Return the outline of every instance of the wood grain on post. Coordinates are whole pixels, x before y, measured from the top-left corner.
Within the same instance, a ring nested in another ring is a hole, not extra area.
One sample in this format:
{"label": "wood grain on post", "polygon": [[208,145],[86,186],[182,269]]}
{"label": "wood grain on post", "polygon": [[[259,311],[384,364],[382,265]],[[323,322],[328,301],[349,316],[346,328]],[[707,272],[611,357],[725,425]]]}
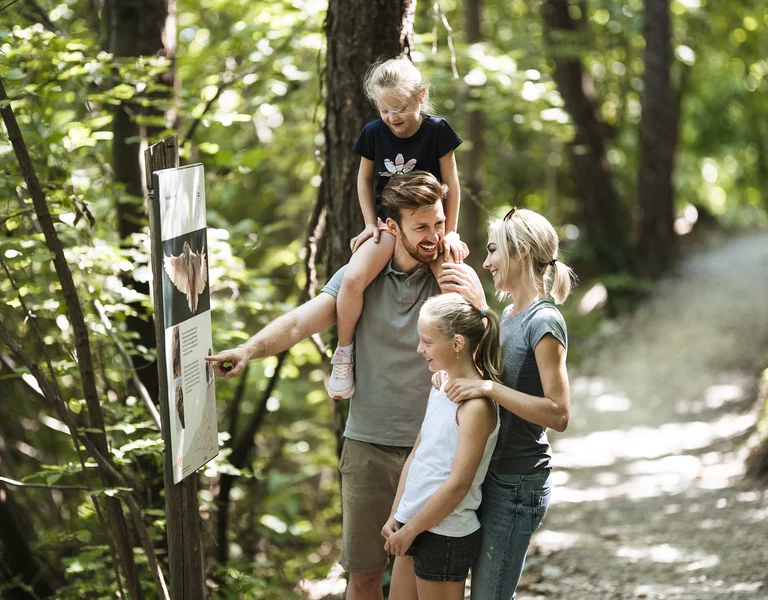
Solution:
{"label": "wood grain on post", "polygon": [[152,175],[156,170],[179,167],[178,136],[169,136],[145,150],[145,168],[147,188],[150,192],[148,210],[152,247],[153,290],[156,338],[157,342],[157,363],[159,380],[162,432],[166,445],[164,452],[164,479],[169,566],[170,593],[173,600],[201,600],[205,597],[204,590],[201,537],[196,475],[188,476],[176,485],[173,480],[173,458],[170,454],[168,445],[171,438],[168,392],[165,369],[166,364],[162,277],[162,242],[161,237],[159,199],[153,191]]}

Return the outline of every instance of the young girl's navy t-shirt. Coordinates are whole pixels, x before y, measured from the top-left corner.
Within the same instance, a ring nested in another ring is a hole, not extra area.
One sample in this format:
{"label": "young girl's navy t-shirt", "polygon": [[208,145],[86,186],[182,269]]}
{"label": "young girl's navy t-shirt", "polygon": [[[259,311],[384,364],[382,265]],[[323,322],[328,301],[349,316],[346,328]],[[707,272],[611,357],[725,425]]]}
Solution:
{"label": "young girl's navy t-shirt", "polygon": [[393,134],[380,117],[365,125],[353,147],[354,151],[365,158],[374,162],[375,176],[375,206],[380,207],[382,191],[392,175],[418,170],[429,171],[441,181],[439,159],[459,146],[463,142],[456,133],[444,119],[422,113],[422,123],[415,134],[407,138],[399,138]]}

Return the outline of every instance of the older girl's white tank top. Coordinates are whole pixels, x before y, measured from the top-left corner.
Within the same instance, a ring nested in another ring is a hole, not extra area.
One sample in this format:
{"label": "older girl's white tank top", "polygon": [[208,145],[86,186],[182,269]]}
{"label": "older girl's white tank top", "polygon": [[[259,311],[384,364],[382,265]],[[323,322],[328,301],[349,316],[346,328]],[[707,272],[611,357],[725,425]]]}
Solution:
{"label": "older girl's white tank top", "polygon": [[[402,497],[394,517],[401,523],[405,523],[412,518],[449,477],[459,438],[459,427],[456,416],[459,405],[450,401],[444,391],[432,388],[424,420],[421,429],[421,440],[409,469]],[[452,513],[429,531],[451,537],[462,537],[472,533],[481,527],[476,511],[480,504],[482,495],[481,488],[497,441],[499,430],[498,405],[496,425],[487,441],[482,458],[469,491]]]}

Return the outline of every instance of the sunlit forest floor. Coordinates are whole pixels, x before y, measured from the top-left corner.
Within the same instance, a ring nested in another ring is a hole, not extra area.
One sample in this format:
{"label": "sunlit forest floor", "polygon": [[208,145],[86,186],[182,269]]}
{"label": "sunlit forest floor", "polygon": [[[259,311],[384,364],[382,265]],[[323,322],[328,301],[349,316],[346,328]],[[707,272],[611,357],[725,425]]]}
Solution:
{"label": "sunlit forest floor", "polygon": [[555,487],[551,509],[536,537],[519,595],[520,600],[559,599],[765,599],[768,595],[768,492],[743,479],[746,443],[757,421],[757,377],[768,356],[768,232],[741,234],[691,256],[671,275],[657,285],[650,301],[624,323],[614,323],[592,339],[584,362],[572,371],[572,421],[566,433],[554,437]]}

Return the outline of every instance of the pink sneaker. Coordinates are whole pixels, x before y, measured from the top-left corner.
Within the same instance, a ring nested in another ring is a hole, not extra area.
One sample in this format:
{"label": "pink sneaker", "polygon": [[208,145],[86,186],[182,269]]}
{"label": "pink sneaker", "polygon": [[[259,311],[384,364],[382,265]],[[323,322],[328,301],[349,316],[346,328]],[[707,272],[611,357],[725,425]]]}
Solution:
{"label": "pink sneaker", "polygon": [[327,389],[330,397],[336,400],[347,399],[353,395],[355,390],[354,373],[354,355],[345,353],[337,348],[331,361],[333,366]]}

